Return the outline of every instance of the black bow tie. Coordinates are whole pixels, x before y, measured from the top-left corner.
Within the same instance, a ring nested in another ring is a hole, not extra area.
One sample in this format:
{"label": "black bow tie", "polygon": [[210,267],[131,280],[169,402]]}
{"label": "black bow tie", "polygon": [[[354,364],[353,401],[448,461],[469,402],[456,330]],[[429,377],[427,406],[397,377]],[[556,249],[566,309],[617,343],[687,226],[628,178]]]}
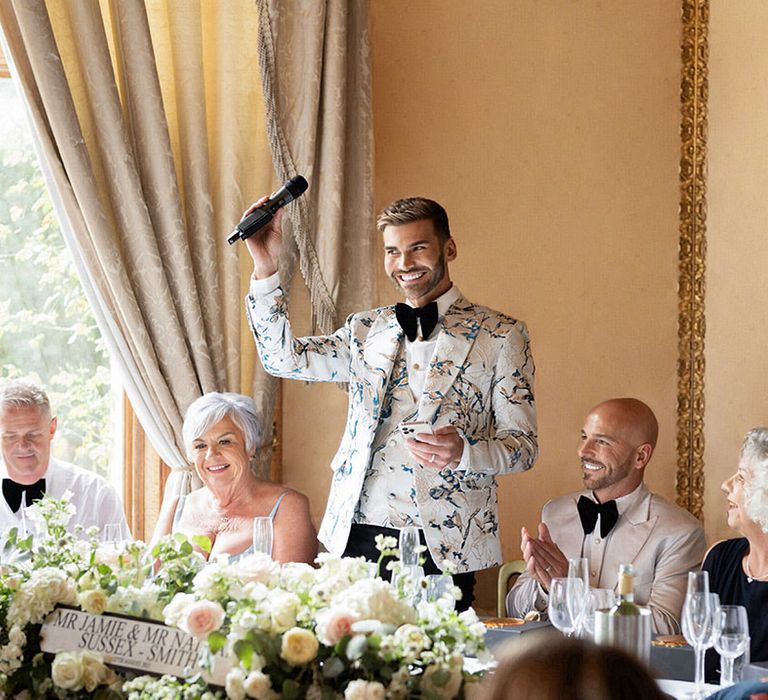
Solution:
{"label": "black bow tie", "polygon": [[396,304],[395,311],[397,319],[405,334],[410,341],[414,341],[418,333],[418,321],[420,318],[421,324],[422,336],[425,340],[429,337],[437,324],[438,318],[438,314],[437,303],[434,301],[423,307],[415,308],[403,303]]}
{"label": "black bow tie", "polygon": [[598,503],[585,496],[580,496],[577,506],[581,522],[585,535],[590,534],[594,530],[597,520],[599,514],[600,516],[600,529],[601,537],[605,538],[617,522],[619,516],[615,499],[602,503]]}
{"label": "black bow tie", "polygon": [[18,483],[9,478],[2,479],[2,489],[4,498],[14,514],[20,509],[22,498],[22,494],[26,493],[26,506],[31,505],[33,501],[41,499],[45,494],[45,479],[43,478],[32,484],[27,485]]}

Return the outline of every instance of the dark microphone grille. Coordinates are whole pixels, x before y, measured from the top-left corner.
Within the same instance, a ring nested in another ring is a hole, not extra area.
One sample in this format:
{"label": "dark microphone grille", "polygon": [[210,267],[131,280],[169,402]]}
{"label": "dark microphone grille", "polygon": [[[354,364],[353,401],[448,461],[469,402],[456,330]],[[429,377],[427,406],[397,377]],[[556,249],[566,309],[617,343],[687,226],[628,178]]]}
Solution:
{"label": "dark microphone grille", "polygon": [[285,188],[291,195],[295,199],[307,190],[308,186],[306,179],[303,176],[299,175],[292,178],[285,184]]}

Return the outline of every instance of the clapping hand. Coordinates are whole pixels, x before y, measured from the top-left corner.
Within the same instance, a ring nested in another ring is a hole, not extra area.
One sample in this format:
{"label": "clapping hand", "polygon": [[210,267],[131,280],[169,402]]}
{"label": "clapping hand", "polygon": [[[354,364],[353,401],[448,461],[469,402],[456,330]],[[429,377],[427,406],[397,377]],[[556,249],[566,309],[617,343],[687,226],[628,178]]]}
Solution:
{"label": "clapping hand", "polygon": [[540,523],[538,527],[538,538],[532,536],[526,527],[521,528],[521,548],[528,572],[547,592],[553,578],[566,577],[568,573],[568,560],[559,548],[552,540],[546,524]]}

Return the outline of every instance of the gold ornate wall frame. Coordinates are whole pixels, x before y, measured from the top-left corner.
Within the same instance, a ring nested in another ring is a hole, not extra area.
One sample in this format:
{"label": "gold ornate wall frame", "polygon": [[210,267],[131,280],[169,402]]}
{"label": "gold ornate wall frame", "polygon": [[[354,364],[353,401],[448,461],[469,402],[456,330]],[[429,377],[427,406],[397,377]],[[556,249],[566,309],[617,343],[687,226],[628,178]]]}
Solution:
{"label": "gold ornate wall frame", "polygon": [[702,518],[704,487],[704,377],[706,215],[706,194],[709,0],[682,0],[681,150],[680,175],[679,275],[677,441],[677,468],[676,481],[677,503],[698,517]]}

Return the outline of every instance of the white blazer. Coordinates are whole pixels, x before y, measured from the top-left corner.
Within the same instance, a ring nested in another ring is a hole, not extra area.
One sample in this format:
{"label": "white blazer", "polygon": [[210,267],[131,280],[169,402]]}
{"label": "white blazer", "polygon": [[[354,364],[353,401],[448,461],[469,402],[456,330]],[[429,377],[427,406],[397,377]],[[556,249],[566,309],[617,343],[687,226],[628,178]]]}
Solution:
{"label": "white blazer", "polygon": [[[487,568],[501,562],[495,475],[531,469],[538,453],[533,385],[534,368],[525,323],[459,298],[447,311],[441,327],[418,408],[418,419],[432,422],[436,427],[453,424],[469,443],[469,467],[465,470],[446,468],[438,470],[418,466],[415,471],[416,498],[430,552],[438,565],[447,558],[459,573]],[[346,545],[381,416],[382,402],[403,335],[391,305],[351,315],[343,327],[330,336],[294,338],[289,325],[285,298],[281,291],[264,297],[246,296],[246,307],[262,364],[267,372],[280,377],[314,381],[348,382],[348,417],[341,443],[331,465],[335,475],[318,539],[333,553],[340,554]]]}
{"label": "white blazer", "polygon": [[[636,603],[651,608],[654,633],[673,634],[680,632],[679,623],[687,586],[687,573],[699,567],[706,549],[704,532],[699,521],[688,512],[651,492],[641,483],[636,497],[607,536],[599,587],[616,589],[619,564],[632,563],[634,570],[634,598]],[[581,556],[584,536],[576,505],[580,496],[589,496],[589,490],[549,500],[542,510],[542,521],[548,526],[552,540],[568,559]],[[531,609],[545,609],[547,596],[535,579],[525,572],[518,579],[507,597],[507,610],[510,615],[521,616]]]}

